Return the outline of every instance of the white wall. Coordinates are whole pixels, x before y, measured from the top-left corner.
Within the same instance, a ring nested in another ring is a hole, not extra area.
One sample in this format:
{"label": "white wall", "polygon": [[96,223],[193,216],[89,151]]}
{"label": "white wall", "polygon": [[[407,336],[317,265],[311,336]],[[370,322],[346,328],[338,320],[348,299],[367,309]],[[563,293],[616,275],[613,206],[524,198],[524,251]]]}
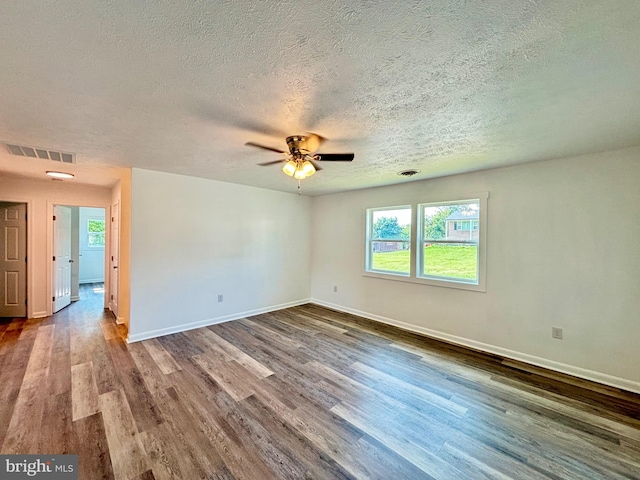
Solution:
{"label": "white wall", "polygon": [[[297,195],[179,175],[133,169],[131,181],[131,301],[129,340],[134,341],[225,320],[305,302],[309,297],[310,273],[310,199]],[[223,295],[223,302],[216,301],[219,294]]]}
{"label": "white wall", "polygon": [[105,209],[101,208],[80,207],[79,212],[79,240],[80,254],[79,283],[92,283],[104,281],[105,265],[105,246],[100,247],[89,246],[88,220],[105,220]]}
{"label": "white wall", "polygon": [[26,202],[28,210],[28,286],[27,290],[28,300],[28,314],[29,318],[38,317],[43,317],[51,314],[51,268],[52,246],[48,240],[51,236],[52,222],[52,205],[81,205],[101,207],[108,207],[112,192],[107,188],[74,184],[72,180],[67,181],[33,180],[8,177],[0,175],[0,200]]}
{"label": "white wall", "polygon": [[[634,390],[640,390],[640,149],[636,148],[566,159],[549,161],[314,198],[312,205],[312,298],[319,303],[389,322],[438,337]],[[487,293],[393,281],[362,276],[364,261],[364,217],[366,208],[462,198],[481,191],[489,191],[488,214]],[[564,328],[564,340],[551,339],[551,326]]]}

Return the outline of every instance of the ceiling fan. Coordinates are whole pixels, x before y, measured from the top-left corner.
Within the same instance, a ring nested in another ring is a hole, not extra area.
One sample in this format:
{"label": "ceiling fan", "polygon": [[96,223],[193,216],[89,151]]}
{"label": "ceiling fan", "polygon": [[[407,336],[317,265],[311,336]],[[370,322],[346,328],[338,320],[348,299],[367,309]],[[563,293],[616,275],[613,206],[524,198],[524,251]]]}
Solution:
{"label": "ceiling fan", "polygon": [[309,177],[321,169],[316,162],[323,161],[332,161],[349,162],[354,160],[354,153],[315,153],[326,139],[316,134],[310,133],[307,135],[296,135],[287,137],[286,140],[289,152],[251,142],[244,143],[245,145],[259,148],[287,155],[283,158],[278,160],[257,164],[261,166],[268,166],[284,162],[285,164],[282,169],[284,173],[299,180]]}

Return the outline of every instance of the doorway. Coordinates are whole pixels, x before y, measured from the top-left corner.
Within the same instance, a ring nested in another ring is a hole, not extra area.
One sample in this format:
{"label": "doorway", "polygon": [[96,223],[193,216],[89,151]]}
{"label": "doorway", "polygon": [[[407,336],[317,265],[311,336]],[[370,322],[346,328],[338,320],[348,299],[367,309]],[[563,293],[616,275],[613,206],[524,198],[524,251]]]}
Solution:
{"label": "doorway", "polygon": [[0,202],[0,317],[27,317],[27,203]]}
{"label": "doorway", "polygon": [[53,213],[53,274],[52,278],[53,294],[53,313],[57,312],[71,303],[82,299],[81,292],[86,290],[85,286],[92,287],[94,293],[104,295],[106,248],[106,231],[105,208],[77,206],[53,205]]}

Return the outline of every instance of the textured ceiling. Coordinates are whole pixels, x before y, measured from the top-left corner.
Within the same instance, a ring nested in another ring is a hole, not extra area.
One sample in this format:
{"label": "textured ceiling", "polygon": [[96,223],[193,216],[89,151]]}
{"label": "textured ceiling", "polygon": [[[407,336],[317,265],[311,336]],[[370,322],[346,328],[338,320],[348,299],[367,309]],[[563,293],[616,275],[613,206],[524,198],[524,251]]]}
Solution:
{"label": "textured ceiling", "polygon": [[[303,182],[303,193],[313,195],[408,181],[396,173],[404,169],[421,170],[414,180],[512,164],[640,145],[640,2],[636,0],[578,1],[469,0],[460,2],[312,1],[143,2],[94,0],[23,0],[0,2],[0,141],[76,152],[78,164],[103,163],[165,171],[294,192],[297,185],[275,166],[258,168],[257,163],[277,159],[277,154],[243,146],[247,140],[284,148],[284,136],[314,131],[330,139],[323,151],[355,151],[354,163],[323,163],[324,170]],[[21,169],[18,163],[4,161],[0,170]]]}

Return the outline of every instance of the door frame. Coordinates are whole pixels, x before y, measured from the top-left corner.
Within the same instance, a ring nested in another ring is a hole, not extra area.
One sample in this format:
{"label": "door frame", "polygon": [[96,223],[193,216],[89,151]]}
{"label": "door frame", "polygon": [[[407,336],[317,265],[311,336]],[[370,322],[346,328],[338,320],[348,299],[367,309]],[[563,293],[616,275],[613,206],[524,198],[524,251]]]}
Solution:
{"label": "door frame", "polygon": [[10,196],[0,196],[0,201],[15,203],[21,203],[26,204],[27,224],[26,228],[27,256],[27,266],[26,275],[27,289],[26,293],[27,299],[27,318],[32,318],[41,312],[33,312],[33,286],[31,280],[34,274],[32,261],[33,257],[33,243],[30,236],[33,228],[32,201],[27,198]]}
{"label": "door frame", "polygon": [[[121,217],[121,207],[120,209],[121,198],[118,201],[111,204],[108,217],[109,232],[112,237],[107,254],[107,259],[108,268],[105,274],[105,279],[108,275],[111,287],[112,273],[115,277],[115,285],[112,292],[109,288],[108,301],[105,291],[105,300],[109,309],[115,317],[117,324],[125,324],[122,318],[119,314],[119,293],[120,277],[119,273],[120,253],[120,239]],[[114,225],[116,225],[118,235],[114,238],[113,233]],[[117,253],[117,259],[113,259],[114,247],[116,247]],[[115,303],[112,301],[115,293]],[[114,266],[114,261],[119,264]],[[114,218],[117,218],[117,222],[114,222]],[[114,273],[112,270],[119,269]]]}
{"label": "door frame", "polygon": [[[46,242],[47,268],[46,276],[47,286],[47,292],[49,292],[49,296],[53,296],[53,276],[54,272],[53,265],[54,231],[53,216],[54,206],[82,207],[101,208],[105,210],[105,223],[109,210],[109,206],[74,202],[58,201],[47,201],[47,238]],[[111,243],[110,232],[105,232],[105,248],[103,261],[105,270],[104,293],[104,308],[108,308],[108,300],[110,293],[110,281],[107,277],[109,252]],[[47,301],[47,316],[52,315],[53,307],[53,301]]]}

